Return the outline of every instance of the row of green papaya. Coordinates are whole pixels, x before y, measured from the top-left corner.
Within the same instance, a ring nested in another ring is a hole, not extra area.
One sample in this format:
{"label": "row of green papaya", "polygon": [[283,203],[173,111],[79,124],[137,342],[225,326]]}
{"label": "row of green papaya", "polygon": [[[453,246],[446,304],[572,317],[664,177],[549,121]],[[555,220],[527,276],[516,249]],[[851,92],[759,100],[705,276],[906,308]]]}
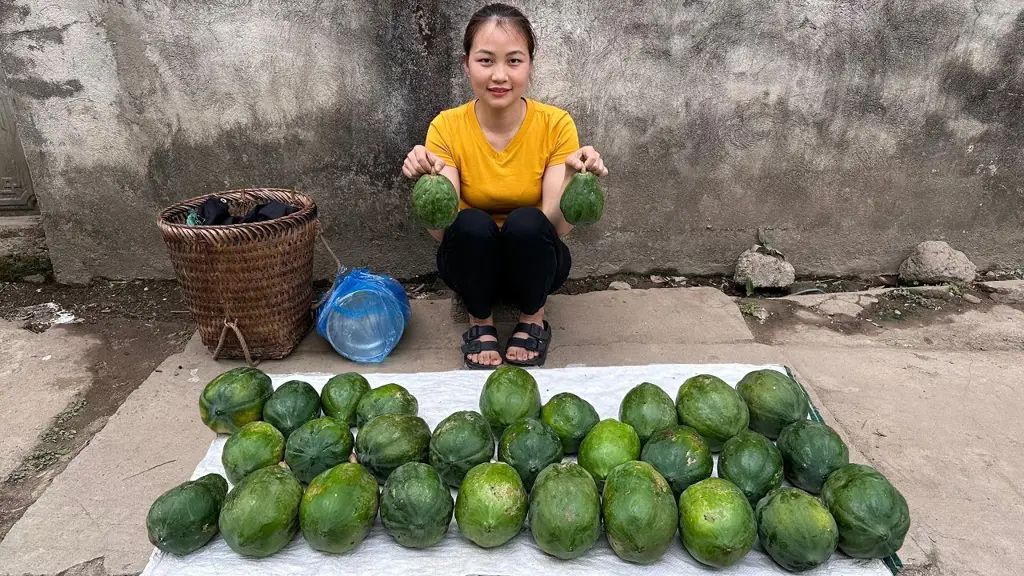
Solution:
{"label": "row of green papaya", "polygon": [[[731,565],[746,555],[757,531],[766,550],[780,565],[809,567],[824,562],[837,547],[856,557],[883,557],[899,549],[909,523],[905,500],[876,470],[848,463],[846,446],[830,427],[806,419],[808,406],[803,389],[785,374],[764,370],[749,373],[733,388],[714,376],[698,375],[681,384],[675,402],[658,386],[645,382],[629,391],[620,405],[619,419],[599,419],[592,405],[572,393],[558,393],[542,406],[535,379],[522,368],[505,365],[490,375],[480,394],[480,412],[462,411],[449,415],[432,431],[418,415],[418,400],[396,383],[374,389],[357,373],[332,377],[319,396],[309,384],[292,380],[273,391],[267,376],[249,367],[220,375],[204,390],[200,403],[202,420],[214,430],[230,433],[222,461],[236,493],[258,471],[258,487],[278,483],[282,507],[278,517],[283,542],[291,541],[291,502],[304,535],[327,534],[323,549],[350,550],[368,533],[379,503],[382,522],[399,544],[414,547],[431,545],[444,536],[453,514],[462,533],[481,546],[499,545],[521,530],[528,509],[531,530],[541,549],[563,558],[589,550],[590,518],[596,518],[598,534],[602,522],[617,555],[634,562],[650,562],[661,556],[679,526],[682,542],[697,560],[713,566]],[[300,510],[306,498],[341,489],[357,518],[347,519],[340,543],[324,520],[338,517],[338,510],[316,511],[316,498],[304,516]],[[226,535],[251,524],[259,525],[266,506],[229,507]],[[189,544],[203,539],[186,530],[166,530],[186,520],[155,522],[150,537],[161,548],[159,531],[187,534]],[[403,497],[407,510],[385,507],[390,481],[394,500],[404,487],[416,486],[416,498]],[[627,513],[638,505],[657,512],[659,530],[650,528],[651,518],[637,519]],[[720,452],[717,478],[712,478],[712,452]],[[578,453],[578,463],[562,463],[565,456]],[[797,488],[782,488],[783,473]],[[447,486],[460,488],[454,504]],[[354,443],[348,426],[360,425]],[[279,501],[261,493],[254,501]],[[376,481],[386,485],[378,498]],[[495,503],[493,495],[503,495],[509,499]],[[375,480],[371,499],[367,479]],[[299,483],[298,500],[292,482]]]}

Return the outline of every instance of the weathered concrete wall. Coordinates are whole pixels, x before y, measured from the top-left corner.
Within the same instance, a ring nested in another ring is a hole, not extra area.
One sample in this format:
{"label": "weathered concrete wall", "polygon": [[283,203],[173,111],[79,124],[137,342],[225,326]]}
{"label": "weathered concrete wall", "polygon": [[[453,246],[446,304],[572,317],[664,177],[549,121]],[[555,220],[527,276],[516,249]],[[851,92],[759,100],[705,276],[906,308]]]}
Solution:
{"label": "weathered concrete wall", "polygon": [[[968,254],[981,268],[1020,262],[1024,249],[1024,155],[1024,8],[1018,0],[691,0],[652,3],[579,1],[567,3],[521,2],[539,34],[539,54],[531,96],[567,108],[577,120],[583,141],[601,149],[612,174],[603,182],[609,202],[603,222],[571,235],[576,275],[665,267],[692,273],[727,272],[761,227],[771,228],[775,243],[802,274],[894,271],[911,246],[924,239],[944,239]],[[79,281],[94,277],[170,276],[172,272],[154,222],[159,209],[180,199],[215,190],[249,185],[297,187],[316,196],[331,244],[345,262],[405,276],[432,271],[434,243],[410,216],[400,162],[410,147],[422,141],[430,117],[470,96],[458,65],[463,27],[478,2],[319,0],[0,0],[0,60],[20,101],[19,116],[58,280]]]}

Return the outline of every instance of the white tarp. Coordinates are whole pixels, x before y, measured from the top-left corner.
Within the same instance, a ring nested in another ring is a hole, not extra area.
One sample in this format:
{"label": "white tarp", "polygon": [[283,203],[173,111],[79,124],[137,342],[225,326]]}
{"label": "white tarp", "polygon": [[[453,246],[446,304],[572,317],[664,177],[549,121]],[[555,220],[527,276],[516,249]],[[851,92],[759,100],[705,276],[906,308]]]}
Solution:
{"label": "white tarp", "polygon": [[[714,570],[695,561],[681,544],[678,531],[673,543],[659,562],[643,566],[628,563],[615,556],[604,536],[581,558],[563,562],[540,551],[527,528],[503,546],[482,550],[460,534],[454,519],[445,538],[432,548],[417,550],[403,548],[386,534],[378,518],[369,537],[354,550],[342,556],[318,552],[309,547],[299,532],[290,544],[275,555],[261,559],[245,558],[233,552],[219,534],[203,548],[183,558],[154,550],[143,576],[248,576],[370,574],[386,575],[416,573],[421,575],[498,574],[535,576],[539,574],[592,575],[696,575],[700,574],[741,575],[788,574],[772,561],[757,543],[741,563],[724,570]],[[591,402],[602,418],[617,418],[620,401],[629,389],[644,381],[658,384],[673,398],[683,380],[701,373],[716,375],[734,386],[745,373],[760,368],[772,368],[785,373],[783,366],[724,364],[700,365],[673,365],[548,369],[530,370],[538,382],[542,403],[558,392],[572,392]],[[458,410],[478,410],[479,393],[490,372],[463,370],[450,372],[407,374],[366,374],[373,388],[393,381],[407,388],[419,400],[419,414],[432,429],[446,416]],[[881,560],[854,560],[837,551],[826,565],[802,573],[811,576],[890,576],[891,572]],[[191,479],[213,472],[225,475],[220,460],[225,434],[214,439],[206,456],[197,466]],[[271,374],[275,388],[288,380],[300,379],[320,390],[332,374]]]}

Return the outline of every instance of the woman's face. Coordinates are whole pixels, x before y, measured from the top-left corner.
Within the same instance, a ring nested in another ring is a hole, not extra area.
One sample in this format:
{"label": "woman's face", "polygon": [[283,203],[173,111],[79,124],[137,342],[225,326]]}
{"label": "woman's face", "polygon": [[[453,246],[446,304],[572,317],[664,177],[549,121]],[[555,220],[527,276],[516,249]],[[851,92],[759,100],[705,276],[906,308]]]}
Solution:
{"label": "woman's face", "polygon": [[464,67],[474,93],[481,101],[494,108],[503,108],[517,103],[524,93],[528,83],[531,64],[526,40],[512,27],[507,24],[503,25],[496,20],[490,20],[481,26],[474,37],[470,52],[465,58]]}

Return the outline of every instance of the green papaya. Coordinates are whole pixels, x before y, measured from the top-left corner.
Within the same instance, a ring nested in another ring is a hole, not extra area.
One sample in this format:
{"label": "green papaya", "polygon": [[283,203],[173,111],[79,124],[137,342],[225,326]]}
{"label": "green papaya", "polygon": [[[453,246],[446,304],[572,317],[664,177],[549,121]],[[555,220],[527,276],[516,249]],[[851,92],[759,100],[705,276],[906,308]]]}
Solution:
{"label": "green papaya", "polygon": [[271,424],[281,432],[286,440],[292,432],[308,421],[319,416],[321,410],[319,394],[308,382],[293,380],[282,384],[267,401],[263,409],[263,419]]}
{"label": "green papaya", "polygon": [[366,378],[356,372],[349,372],[331,377],[324,386],[321,392],[321,405],[325,415],[351,427],[357,425],[356,410],[359,401],[364,394],[370,391],[371,387]]}
{"label": "green papaya", "polygon": [[563,455],[561,442],[555,431],[536,418],[525,418],[514,423],[505,429],[499,441],[498,450],[499,460],[509,464],[520,474],[525,490],[530,491],[539,472],[552,463],[561,462]]}
{"label": "green papaya", "polygon": [[749,428],[773,440],[777,439],[778,435],[785,426],[797,421],[806,419],[809,405],[805,392],[796,382],[787,375],[775,370],[763,369],[749,372],[737,383],[736,390],[749,408]]}
{"label": "green papaya", "polygon": [[604,209],[604,196],[597,182],[597,176],[584,170],[573,175],[560,200],[560,208],[566,221],[575,226],[587,226],[595,224],[601,219]]}
{"label": "green papaya", "polygon": [[654,433],[642,449],[640,460],[649,463],[668,481],[676,497],[692,484],[711,477],[714,465],[712,453],[703,438],[693,428],[680,425],[664,429]]}
{"label": "green papaya", "polygon": [[610,546],[619,557],[629,562],[640,564],[649,564],[660,559],[673,541],[678,525],[676,505],[673,492],[667,481],[648,462],[630,461],[616,467],[608,474],[603,490],[603,514],[606,532]]}
{"label": "green papaya", "polygon": [[152,504],[147,515],[146,523],[149,541],[163,552],[180,555],[186,555],[200,548],[210,541],[218,532],[218,517],[228,489],[227,482],[218,474],[209,474],[195,480],[182,483],[161,494]]}
{"label": "green papaya", "polygon": [[752,430],[745,430],[726,441],[719,456],[718,465],[718,476],[735,484],[746,496],[751,506],[755,506],[767,494],[782,485],[783,475],[783,458],[777,447],[766,437]]}
{"label": "green papaya", "polygon": [[408,462],[427,462],[429,458],[429,445],[431,434],[426,422],[418,416],[406,414],[384,414],[371,420],[357,432],[355,450],[358,462],[364,466],[383,484],[391,473],[400,466]]}
{"label": "green papaya", "polygon": [[250,473],[261,468],[281,462],[284,457],[286,443],[283,435],[270,423],[263,421],[255,421],[246,424],[228,438],[223,447],[221,461],[228,479],[232,485],[237,485]]}
{"label": "green papaya", "polygon": [[319,551],[340,554],[353,550],[369,535],[379,509],[379,494],[377,482],[366,468],[357,463],[345,462],[323,472],[314,478],[302,496],[299,512],[299,520],[303,537],[312,548]]}
{"label": "green papaya", "polygon": [[776,442],[777,447],[783,458],[785,476],[795,486],[813,494],[818,494],[831,473],[849,463],[849,454],[847,445],[832,428],[824,424],[805,419],[793,423],[782,429]]}
{"label": "green papaya", "polygon": [[542,408],[541,415],[541,420],[555,431],[561,440],[564,454],[576,454],[580,444],[592,427],[598,423],[600,419],[598,414],[590,403],[576,395],[568,392],[563,392],[552,396]]}
{"label": "green papaya", "polygon": [[762,546],[773,560],[788,571],[799,572],[824,564],[836,550],[839,534],[837,525],[831,514],[817,498],[797,488],[781,487],[770,493],[757,504],[755,511],[759,540]]}
{"label": "green papaya", "polygon": [[268,375],[258,369],[250,367],[241,367],[229,370],[212,379],[204,388],[199,401],[201,420],[216,433],[231,434],[250,422],[262,419],[264,405],[274,392],[271,379]]}
{"label": "green papaya", "polygon": [[870,466],[858,464],[848,464],[832,472],[825,482],[821,494],[822,501],[834,518],[839,530],[838,548],[853,558],[883,558],[896,553],[902,547],[910,525],[910,512],[905,498],[890,482],[885,476]]}
{"label": "green papaya", "polygon": [[700,374],[687,379],[680,387],[677,394],[676,405],[680,422],[695,429],[705,440],[712,452],[719,452],[726,441],[748,427],[749,421],[749,411],[743,400],[734,388],[718,377],[706,374]]}
{"label": "green papaya", "polygon": [[511,466],[503,462],[478,464],[467,473],[457,494],[454,515],[460,532],[475,544],[483,548],[497,547],[514,537],[522,528],[528,512],[527,494],[520,477]]}
{"label": "green papaya", "polygon": [[737,564],[751,549],[758,534],[754,511],[743,492],[729,481],[714,476],[688,487],[679,497],[679,520],[681,539],[684,546],[694,559],[710,567],[723,568]]}
{"label": "green papaya", "polygon": [[678,422],[676,407],[671,397],[663,389],[656,385],[648,382],[644,382],[634,387],[624,396],[619,409],[619,420],[633,427],[637,434],[642,445],[646,443],[654,432],[675,426]]}
{"label": "green papaya", "polygon": [[460,411],[450,415],[441,421],[432,433],[429,445],[429,462],[452,488],[459,486],[468,470],[477,465],[491,460],[495,452],[495,441],[488,421],[476,411]]}
{"label": "green papaya", "polygon": [[599,488],[603,487],[607,475],[617,466],[626,462],[636,460],[640,457],[641,449],[639,437],[632,427],[616,420],[608,418],[601,421],[592,428],[580,445],[577,460],[594,478]]}
{"label": "green papaya", "polygon": [[520,367],[506,364],[495,369],[486,380],[479,399],[480,412],[488,420],[495,435],[499,436],[507,426],[523,418],[529,417],[536,418],[540,415],[541,404],[539,390],[535,379],[528,371]]}
{"label": "green papaya", "polygon": [[396,469],[387,479],[384,485],[380,503],[380,515],[385,531],[401,546],[418,549],[431,547],[441,541],[447,532],[454,514],[454,501],[449,486],[430,465],[419,462],[409,462]]}
{"label": "green papaya", "polygon": [[595,481],[583,467],[573,462],[551,464],[544,468],[537,477],[529,498],[528,523],[535,542],[546,553],[564,560],[578,558],[588,551],[599,539],[601,532],[601,511],[600,498]]}
{"label": "green papaya", "polygon": [[371,390],[362,395],[357,405],[356,411],[357,425],[361,428],[375,417],[386,414],[401,414],[418,415],[418,400],[401,385],[394,383],[390,383]]}
{"label": "green papaya", "polygon": [[284,459],[301,483],[307,484],[324,471],[337,465],[348,461],[353,449],[354,440],[350,429],[333,418],[323,417],[308,421],[292,433],[287,440]]}
{"label": "green papaya", "polygon": [[219,529],[229,547],[240,555],[260,558],[272,555],[284,548],[299,530],[299,509],[303,494],[302,486],[285,465],[272,465],[252,472],[227,494],[219,518]]}
{"label": "green papaya", "polygon": [[458,195],[452,183],[446,176],[438,174],[424,174],[418,178],[413,187],[411,202],[413,215],[426,227],[431,230],[443,230],[453,223],[458,214],[459,208],[459,200]]}

